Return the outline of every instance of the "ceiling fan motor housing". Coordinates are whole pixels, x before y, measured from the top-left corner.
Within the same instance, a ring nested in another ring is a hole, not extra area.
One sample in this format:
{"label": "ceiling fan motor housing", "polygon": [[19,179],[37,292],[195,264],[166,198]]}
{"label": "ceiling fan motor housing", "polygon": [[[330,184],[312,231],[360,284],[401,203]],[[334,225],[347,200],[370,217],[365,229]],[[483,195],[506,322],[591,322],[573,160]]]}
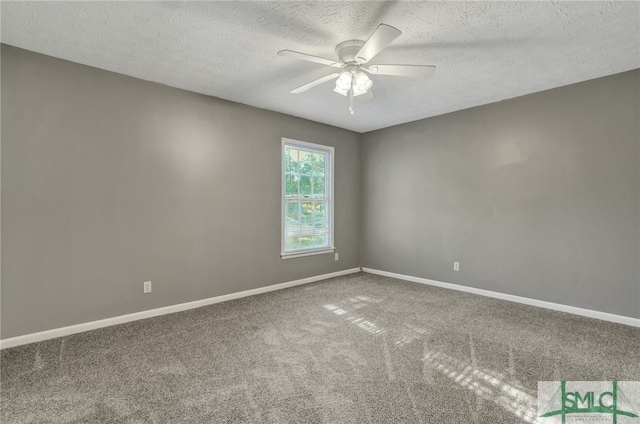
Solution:
{"label": "ceiling fan motor housing", "polygon": [[356,55],[360,50],[365,43],[364,41],[360,40],[347,40],[337,45],[335,49],[337,55],[340,61],[345,64],[356,64],[364,62],[364,60],[360,61],[357,60]]}

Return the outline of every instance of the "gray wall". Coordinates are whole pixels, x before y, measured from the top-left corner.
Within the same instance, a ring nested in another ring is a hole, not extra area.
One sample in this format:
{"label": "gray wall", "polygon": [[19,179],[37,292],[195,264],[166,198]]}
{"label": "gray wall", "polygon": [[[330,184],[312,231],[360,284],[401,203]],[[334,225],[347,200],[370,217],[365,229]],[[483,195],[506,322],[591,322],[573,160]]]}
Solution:
{"label": "gray wall", "polygon": [[[363,266],[640,318],[640,71],[634,71],[361,135],[348,131],[123,76],[2,45],[2,339],[10,337],[259,287],[314,275]],[[280,138],[284,136],[336,147],[336,244],[341,255],[338,263],[330,255],[280,260]],[[142,295],[142,281],[153,280],[153,294]],[[452,271],[453,260],[461,261],[461,272]]]}
{"label": "gray wall", "polygon": [[[1,338],[5,338],[274,284],[359,266],[359,188],[359,134],[324,125],[147,82],[2,45],[2,319]],[[336,153],[336,245],[341,259],[336,263],[332,255],[280,260],[280,154],[281,136],[334,146]],[[142,295],[142,282],[151,279],[154,293]]]}
{"label": "gray wall", "polygon": [[[363,219],[361,233],[362,266],[633,317],[640,317],[640,177],[639,172],[640,148],[640,70],[629,72],[365,134],[362,143]],[[453,272],[453,261],[461,261],[461,272]]]}

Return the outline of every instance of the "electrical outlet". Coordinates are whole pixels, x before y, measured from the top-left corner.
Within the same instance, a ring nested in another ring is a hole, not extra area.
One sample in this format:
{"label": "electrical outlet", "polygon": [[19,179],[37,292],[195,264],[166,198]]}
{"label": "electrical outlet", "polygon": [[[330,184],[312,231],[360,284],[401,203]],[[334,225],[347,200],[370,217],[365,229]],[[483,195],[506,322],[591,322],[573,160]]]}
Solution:
{"label": "electrical outlet", "polygon": [[460,271],[460,263],[458,262],[454,262],[454,271]]}
{"label": "electrical outlet", "polygon": [[339,253],[336,252],[335,255],[335,261],[338,261],[339,259]]}
{"label": "electrical outlet", "polygon": [[143,283],[143,293],[151,293],[152,291],[152,283],[151,281],[147,281]]}

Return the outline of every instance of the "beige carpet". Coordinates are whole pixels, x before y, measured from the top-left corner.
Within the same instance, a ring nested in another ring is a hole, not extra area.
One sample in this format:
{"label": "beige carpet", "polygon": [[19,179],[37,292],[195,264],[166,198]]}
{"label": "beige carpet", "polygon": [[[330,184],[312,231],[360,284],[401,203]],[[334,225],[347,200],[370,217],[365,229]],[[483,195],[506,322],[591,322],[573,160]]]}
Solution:
{"label": "beige carpet", "polygon": [[535,422],[537,418],[537,381],[544,380],[640,380],[640,329],[575,316],[468,294],[361,273],[275,292],[1,351],[1,423],[12,423],[484,423],[491,424]]}

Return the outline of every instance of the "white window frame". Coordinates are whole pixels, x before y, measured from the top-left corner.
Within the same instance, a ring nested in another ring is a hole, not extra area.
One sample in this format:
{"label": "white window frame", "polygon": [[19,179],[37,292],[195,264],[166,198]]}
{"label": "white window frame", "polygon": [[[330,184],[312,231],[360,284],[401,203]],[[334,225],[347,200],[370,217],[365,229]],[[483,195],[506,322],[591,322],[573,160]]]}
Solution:
{"label": "white window frame", "polygon": [[[335,151],[334,147],[286,138],[283,137],[281,147],[281,170],[280,174],[281,186],[281,259],[289,259],[314,255],[331,253],[335,251],[334,224],[334,179],[335,157]],[[315,150],[327,154],[329,159],[329,165],[327,168],[325,178],[325,198],[328,203],[328,210],[330,214],[328,218],[329,232],[330,242],[328,247],[304,249],[300,249],[293,252],[285,252],[285,231],[286,209],[286,187],[285,172],[286,162],[284,153],[285,151],[285,146],[297,147],[307,150]]]}

